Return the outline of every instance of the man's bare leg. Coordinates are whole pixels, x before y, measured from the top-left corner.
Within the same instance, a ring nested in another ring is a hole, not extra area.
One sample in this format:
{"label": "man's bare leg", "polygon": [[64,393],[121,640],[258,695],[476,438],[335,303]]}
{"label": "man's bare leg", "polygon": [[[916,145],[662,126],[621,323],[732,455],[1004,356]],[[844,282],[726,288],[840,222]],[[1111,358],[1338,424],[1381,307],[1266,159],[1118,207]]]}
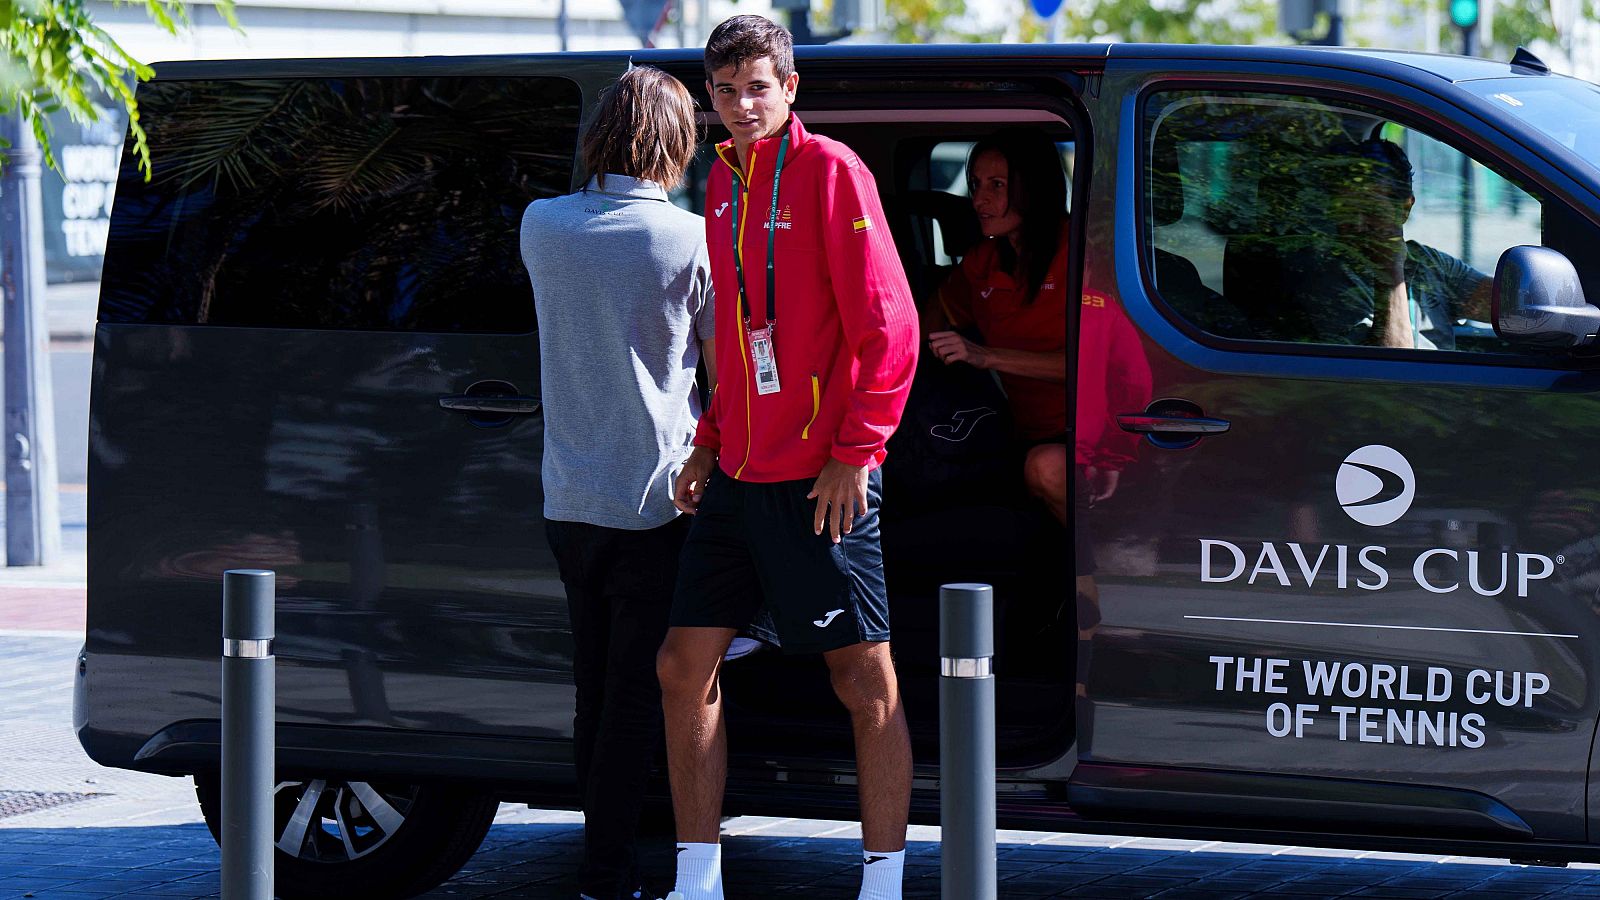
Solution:
{"label": "man's bare leg", "polygon": [[854,735],[864,848],[874,851],[895,851],[904,850],[912,779],[912,760],[909,733],[888,642],[865,642],[824,653],[835,692],[850,713]]}
{"label": "man's bare leg", "polygon": [[678,842],[717,844],[727,765],[726,737],[718,677],[723,656],[736,633],[734,629],[695,627],[672,627],[658,654],[657,669],[662,691],[669,774]]}

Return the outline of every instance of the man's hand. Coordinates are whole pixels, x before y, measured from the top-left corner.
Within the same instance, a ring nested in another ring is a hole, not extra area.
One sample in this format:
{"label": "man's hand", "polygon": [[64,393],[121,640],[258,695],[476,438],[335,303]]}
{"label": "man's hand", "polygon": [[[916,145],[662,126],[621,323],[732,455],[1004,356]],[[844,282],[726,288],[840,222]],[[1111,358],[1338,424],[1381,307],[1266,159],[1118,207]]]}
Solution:
{"label": "man's hand", "polygon": [[834,543],[839,543],[842,533],[847,534],[852,530],[854,519],[868,511],[867,498],[868,466],[850,466],[831,457],[819,475],[806,499],[817,499],[817,504],[814,515],[814,534],[822,535],[826,523]]}
{"label": "man's hand", "polygon": [[1373,245],[1375,253],[1374,262],[1378,269],[1378,281],[1380,285],[1391,286],[1404,283],[1406,279],[1407,246],[1404,237],[1402,223],[1386,220],[1377,228],[1373,238]]}
{"label": "man's hand", "polygon": [[972,342],[953,331],[938,331],[928,334],[929,346],[933,353],[946,364],[965,362],[979,369],[988,368],[989,354],[987,348]]}
{"label": "man's hand", "polygon": [[691,515],[695,514],[704,494],[706,481],[716,467],[717,453],[709,448],[696,446],[691,453],[674,482],[673,501],[676,508],[680,511]]}

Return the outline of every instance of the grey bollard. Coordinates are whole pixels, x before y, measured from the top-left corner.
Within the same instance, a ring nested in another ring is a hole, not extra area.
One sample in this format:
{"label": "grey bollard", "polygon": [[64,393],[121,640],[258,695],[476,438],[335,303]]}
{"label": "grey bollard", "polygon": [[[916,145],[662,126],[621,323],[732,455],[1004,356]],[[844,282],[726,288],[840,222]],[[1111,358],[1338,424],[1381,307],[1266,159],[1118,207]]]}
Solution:
{"label": "grey bollard", "polygon": [[952,584],[941,587],[940,604],[940,765],[942,884],[942,900],[993,900],[997,897],[995,695],[992,661],[994,652],[992,587],[981,584]]}
{"label": "grey bollard", "polygon": [[222,728],[221,817],[221,880],[223,900],[270,900],[273,896],[273,804],[275,743],[275,664],[273,655],[275,586],[275,573],[265,570],[231,570],[224,572],[223,597]]}

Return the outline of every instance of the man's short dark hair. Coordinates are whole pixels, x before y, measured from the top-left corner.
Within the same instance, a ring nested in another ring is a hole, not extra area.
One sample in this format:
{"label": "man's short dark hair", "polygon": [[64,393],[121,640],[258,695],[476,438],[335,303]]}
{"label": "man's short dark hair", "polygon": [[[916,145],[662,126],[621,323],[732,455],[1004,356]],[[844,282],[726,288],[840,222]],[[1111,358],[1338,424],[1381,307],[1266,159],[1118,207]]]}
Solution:
{"label": "man's short dark hair", "polygon": [[1348,155],[1369,163],[1366,169],[1372,181],[1393,200],[1401,202],[1413,197],[1413,167],[1401,146],[1393,141],[1377,138],[1372,138],[1353,145]]}
{"label": "man's short dark hair", "polygon": [[792,38],[788,30],[766,18],[758,15],[739,15],[726,20],[717,27],[708,38],[704,53],[704,63],[707,80],[712,82],[716,70],[732,66],[736,73],[747,64],[766,57],[771,59],[774,71],[779,81],[786,81],[795,70]]}
{"label": "man's short dark hair", "polygon": [[689,93],[677,79],[654,67],[642,66],[632,68],[601,92],[598,107],[582,140],[582,159],[590,174],[599,176],[602,190],[606,173],[653,181],[670,190],[679,185],[695,151],[697,134],[694,103]]}

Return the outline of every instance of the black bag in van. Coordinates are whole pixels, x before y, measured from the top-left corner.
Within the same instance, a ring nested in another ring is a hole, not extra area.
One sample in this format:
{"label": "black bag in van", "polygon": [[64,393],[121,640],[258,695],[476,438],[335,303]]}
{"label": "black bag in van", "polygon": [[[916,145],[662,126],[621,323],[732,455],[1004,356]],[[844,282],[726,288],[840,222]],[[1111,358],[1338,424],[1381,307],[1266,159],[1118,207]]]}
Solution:
{"label": "black bag in van", "polygon": [[885,496],[900,512],[935,506],[945,508],[964,500],[982,504],[994,503],[998,494],[1016,491],[1017,467],[1012,449],[1013,421],[1005,395],[992,375],[964,363],[947,365],[929,353],[922,354],[900,426],[887,445],[888,454],[884,470]]}

